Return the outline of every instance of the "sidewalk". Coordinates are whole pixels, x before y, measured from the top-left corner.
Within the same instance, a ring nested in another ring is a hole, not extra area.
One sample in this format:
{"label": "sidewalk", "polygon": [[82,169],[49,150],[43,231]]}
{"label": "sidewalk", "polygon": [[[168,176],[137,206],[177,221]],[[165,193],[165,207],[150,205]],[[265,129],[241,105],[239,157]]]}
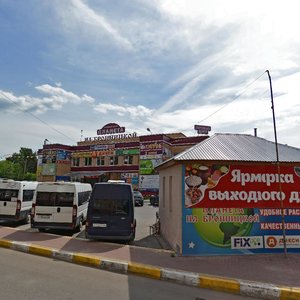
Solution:
{"label": "sidewalk", "polygon": [[[173,251],[166,250],[87,240],[83,239],[44,233],[24,231],[8,227],[0,227],[0,246],[34,254],[46,256],[105,269],[126,273],[133,273],[158,279],[175,281],[180,283],[219,290],[266,299],[300,299],[300,254],[288,254],[286,258],[284,254],[276,255],[222,256],[188,257],[175,256]],[[158,247],[164,241],[158,236],[150,236],[145,243],[157,243]]]}

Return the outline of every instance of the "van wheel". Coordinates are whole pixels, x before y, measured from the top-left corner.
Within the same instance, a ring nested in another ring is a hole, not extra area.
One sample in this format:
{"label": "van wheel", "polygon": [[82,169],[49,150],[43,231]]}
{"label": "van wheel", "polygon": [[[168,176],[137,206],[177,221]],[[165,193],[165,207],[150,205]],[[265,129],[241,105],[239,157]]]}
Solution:
{"label": "van wheel", "polygon": [[132,237],[132,238],[129,242],[130,245],[133,245],[135,239],[136,231],[135,229]]}
{"label": "van wheel", "polygon": [[83,228],[83,219],[81,218],[80,220],[76,231],[79,232],[81,232]]}
{"label": "van wheel", "polygon": [[30,214],[28,213],[27,212],[24,219],[24,223],[27,224],[31,223],[30,222]]}

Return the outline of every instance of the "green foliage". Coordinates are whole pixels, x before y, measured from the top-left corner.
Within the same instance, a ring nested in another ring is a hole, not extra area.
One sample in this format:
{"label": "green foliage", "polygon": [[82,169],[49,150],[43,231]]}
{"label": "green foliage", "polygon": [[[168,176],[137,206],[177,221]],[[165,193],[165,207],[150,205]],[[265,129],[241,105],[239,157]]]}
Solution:
{"label": "green foliage", "polygon": [[5,161],[0,161],[0,177],[2,178],[6,178],[11,179],[18,180],[22,174],[22,168],[20,164],[11,162],[12,161],[3,160]]}
{"label": "green foliage", "polygon": [[24,177],[24,180],[31,181],[36,181],[37,179],[37,177],[35,173],[26,173]]}
{"label": "green foliage", "polygon": [[36,180],[36,176],[37,160],[36,153],[31,150],[33,149],[25,148],[20,148],[19,153],[14,153],[9,157],[6,158],[6,160],[0,161],[0,178],[5,178],[17,180]]}

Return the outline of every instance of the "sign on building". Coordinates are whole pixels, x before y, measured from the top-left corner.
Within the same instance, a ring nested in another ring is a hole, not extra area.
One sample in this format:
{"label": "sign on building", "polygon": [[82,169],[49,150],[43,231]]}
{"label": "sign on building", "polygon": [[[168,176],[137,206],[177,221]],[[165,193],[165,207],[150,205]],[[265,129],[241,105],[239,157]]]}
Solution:
{"label": "sign on building", "polygon": [[285,228],[286,244],[289,252],[300,252],[300,167],[282,166],[280,175],[276,165],[227,165],[223,164],[211,165],[194,164],[185,166],[183,178],[184,188],[182,203],[183,218],[182,227],[182,254],[188,255],[234,254],[255,253],[281,253],[284,244],[283,235],[283,228]]}

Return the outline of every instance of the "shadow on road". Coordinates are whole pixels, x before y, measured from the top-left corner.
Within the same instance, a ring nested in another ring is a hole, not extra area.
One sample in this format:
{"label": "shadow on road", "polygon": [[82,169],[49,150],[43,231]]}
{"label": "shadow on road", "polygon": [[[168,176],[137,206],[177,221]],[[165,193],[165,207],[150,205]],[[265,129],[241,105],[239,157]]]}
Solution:
{"label": "shadow on road", "polygon": [[154,235],[150,235],[139,240],[135,240],[133,243],[134,246],[151,248],[156,249],[160,249],[171,250],[171,248],[164,240],[160,235],[156,235],[152,234]]}

